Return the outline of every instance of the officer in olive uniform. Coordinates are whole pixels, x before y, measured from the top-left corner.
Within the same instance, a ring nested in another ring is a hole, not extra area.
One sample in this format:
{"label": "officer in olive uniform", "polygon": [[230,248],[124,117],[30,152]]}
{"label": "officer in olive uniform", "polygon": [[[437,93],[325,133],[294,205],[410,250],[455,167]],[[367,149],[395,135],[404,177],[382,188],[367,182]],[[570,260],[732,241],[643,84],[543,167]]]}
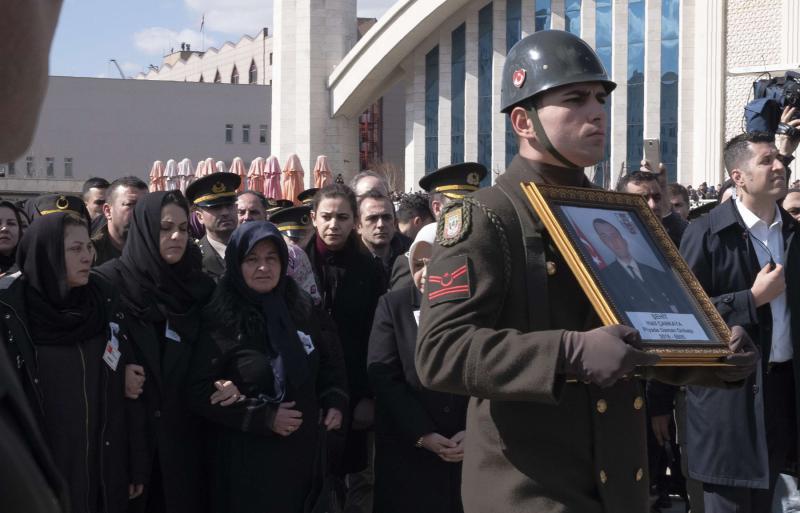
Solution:
{"label": "officer in olive uniform", "polygon": [[[460,200],[478,190],[481,182],[488,173],[486,167],[481,164],[472,162],[466,162],[445,166],[425,175],[419,181],[419,186],[429,194],[429,204],[436,220],[443,207],[453,201]],[[397,257],[393,266],[389,283],[390,289],[394,290],[414,286],[406,253]]]}
{"label": "officer in olive uniform", "polygon": [[231,234],[237,226],[238,220],[236,214],[236,191],[242,181],[238,175],[231,173],[213,173],[197,180],[188,186],[186,190],[186,197],[194,209],[198,210],[201,221],[207,230],[203,238],[196,242],[199,246],[203,255],[202,262],[203,272],[210,276],[216,283],[224,275],[225,269],[224,259],[226,246]]}
{"label": "officer in olive uniform", "polygon": [[82,198],[72,195],[58,194],[47,194],[38,197],[28,204],[26,213],[32,221],[37,217],[55,213],[71,213],[79,217],[84,217],[90,224],[91,220],[85,204]]}
{"label": "officer in olive uniform", "polygon": [[314,197],[319,190],[319,188],[311,188],[305,190],[298,194],[297,199],[304,205],[311,206],[313,202]]}
{"label": "officer in olive uniform", "polygon": [[279,210],[270,216],[270,221],[277,227],[284,237],[301,248],[305,248],[308,244],[314,233],[314,227],[310,220],[311,206],[301,205],[303,206],[292,207]]}
{"label": "officer in olive uniform", "polygon": [[272,215],[279,211],[293,206],[294,204],[291,200],[267,198],[267,207],[266,212],[267,216],[267,220],[270,220]]}
{"label": "officer in olive uniform", "polygon": [[[508,114],[520,144],[520,152],[496,184],[446,208],[440,218],[422,304],[415,362],[422,384],[435,390],[471,396],[468,413],[462,491],[465,513],[521,512],[638,513],[649,511],[644,401],[638,379],[628,378],[638,366],[648,376],[659,357],[638,349],[638,332],[622,325],[602,327],[586,296],[525,197],[519,183],[530,182],[591,187],[582,170],[603,158],[606,120],[603,102],[614,87],[593,49],[570,32],[540,31],[520,41],[509,51],[503,72],[502,111]],[[758,356],[746,334],[737,327],[731,345],[738,353],[727,358],[735,365],[724,370],[692,370],[660,368],[657,376],[675,383],[692,380],[720,386],[740,381],[753,370]]]}

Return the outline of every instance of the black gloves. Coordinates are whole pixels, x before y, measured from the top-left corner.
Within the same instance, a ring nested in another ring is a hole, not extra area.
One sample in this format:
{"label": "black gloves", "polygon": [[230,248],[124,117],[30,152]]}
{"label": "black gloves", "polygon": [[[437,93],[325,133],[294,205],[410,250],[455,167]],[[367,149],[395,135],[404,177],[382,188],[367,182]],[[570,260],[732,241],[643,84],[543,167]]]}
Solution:
{"label": "black gloves", "polygon": [[564,373],[572,377],[606,387],[613,385],[617,380],[630,373],[638,366],[647,366],[654,365],[660,360],[660,356],[639,350],[640,338],[637,330],[622,324],[598,328],[587,332],[565,331],[562,337],[563,358],[561,367]]}
{"label": "black gloves", "polygon": [[744,329],[740,326],[733,326],[731,329],[731,338],[729,342],[729,348],[733,354],[726,357],[723,361],[731,366],[727,367],[720,367],[716,368],[716,375],[725,382],[735,382],[743,380],[755,371],[757,365],[760,357],[760,353],[752,340]]}

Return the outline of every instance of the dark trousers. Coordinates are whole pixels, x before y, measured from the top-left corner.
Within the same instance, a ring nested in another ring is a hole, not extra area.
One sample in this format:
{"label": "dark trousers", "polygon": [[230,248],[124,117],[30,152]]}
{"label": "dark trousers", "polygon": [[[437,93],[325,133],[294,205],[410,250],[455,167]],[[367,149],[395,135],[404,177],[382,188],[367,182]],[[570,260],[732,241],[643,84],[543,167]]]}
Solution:
{"label": "dark trousers", "polygon": [[797,432],[795,406],[795,389],[792,362],[776,366],[764,376],[764,409],[769,468],[769,489],[757,489],[726,486],[703,483],[705,513],[767,513],[771,511],[772,500],[779,473],[786,467],[791,453],[795,451],[797,440]]}

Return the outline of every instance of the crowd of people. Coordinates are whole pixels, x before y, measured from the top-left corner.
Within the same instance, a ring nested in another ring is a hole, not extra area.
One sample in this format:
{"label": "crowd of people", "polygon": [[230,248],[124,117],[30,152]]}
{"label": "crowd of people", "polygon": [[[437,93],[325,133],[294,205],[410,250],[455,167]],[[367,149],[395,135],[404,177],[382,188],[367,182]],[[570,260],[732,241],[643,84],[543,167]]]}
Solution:
{"label": "crowd of people", "polygon": [[[620,179],[617,190],[641,196],[677,247],[731,332],[720,367],[663,367],[630,325],[603,326],[579,282],[519,186],[523,182],[590,188],[582,169],[598,163],[605,150],[605,102],[616,86],[589,45],[568,32],[547,29],[524,38],[507,53],[500,105],[518,139],[519,153],[491,187],[479,187],[488,170],[478,163],[460,163],[434,170],[419,181],[426,193],[394,197],[382,175],[362,171],[347,185],[339,183],[299,194],[297,204],[282,204],[251,190],[239,192],[240,176],[219,172],[194,181],[185,191],[151,191],[136,177],[87,181],[82,197],[50,193],[20,204],[0,200],[0,477],[3,510],[43,513],[192,512],[548,512],[631,513],[661,507],[668,491],[664,468],[687,478],[688,509],[713,513],[770,511],[786,474],[798,470],[796,353],[800,348],[800,290],[794,277],[800,267],[800,193],[786,187],[797,140],[765,133],[744,133],[726,143],[723,156],[731,187],[698,187],[697,197],[717,194],[718,204],[689,210],[694,191],[665,183],[666,170],[648,162]],[[29,63],[0,97],[0,115],[15,127],[0,137],[0,161],[11,161],[29,142],[44,89],[47,56],[61,3],[28,0],[11,4],[1,23],[16,53],[23,47]],[[607,221],[595,218],[594,229],[620,263],[631,259],[621,232]],[[635,305],[680,302],[659,290],[643,291]],[[642,280],[649,271],[639,264],[616,268],[618,279]]]}

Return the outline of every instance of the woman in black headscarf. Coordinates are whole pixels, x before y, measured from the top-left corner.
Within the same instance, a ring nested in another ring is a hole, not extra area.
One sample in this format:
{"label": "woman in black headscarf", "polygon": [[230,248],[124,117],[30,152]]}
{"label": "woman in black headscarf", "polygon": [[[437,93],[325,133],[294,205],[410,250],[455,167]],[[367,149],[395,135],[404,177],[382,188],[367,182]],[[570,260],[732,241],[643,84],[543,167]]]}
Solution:
{"label": "woman in black headscarf", "polygon": [[[23,232],[23,221],[21,217],[25,215],[12,203],[7,201],[0,201],[0,279],[8,277],[17,273],[18,269],[16,265],[16,251]],[[0,288],[5,288],[2,284]],[[1,279],[0,283],[4,283]]]}
{"label": "woman in black headscarf", "polygon": [[67,481],[72,512],[127,512],[129,495],[142,488],[144,464],[139,460],[129,460],[129,445],[142,440],[140,409],[135,401],[125,399],[125,366],[132,356],[125,319],[113,288],[101,279],[89,273],[94,254],[86,220],[72,214],[56,213],[38,218],[26,232],[19,245],[17,260],[22,275],[9,288],[0,292],[0,316],[12,361],[16,362],[24,388],[40,422],[57,467]]}
{"label": "woman in black headscarf", "polygon": [[[276,226],[267,222],[244,223],[233,233],[226,252],[226,272],[205,315],[209,337],[201,339],[192,372],[192,402],[198,411],[219,425],[214,461],[213,508],[215,512],[302,512],[312,486],[312,476],[321,420],[326,430],[339,429],[347,403],[345,369],[338,352],[330,350],[320,328],[319,317],[311,297],[287,275],[288,257],[286,244]],[[215,380],[229,377],[247,398],[227,408],[212,405],[208,399]]]}
{"label": "woman in black headscarf", "polygon": [[147,453],[149,478],[145,484],[144,495],[133,504],[134,511],[182,513],[194,513],[206,510],[204,472],[202,423],[189,411],[184,396],[186,376],[199,333],[201,311],[213,291],[213,283],[201,272],[201,256],[196,246],[188,243],[188,204],[179,191],[149,193],[140,199],[135,207],[122,256],[93,270],[112,282],[120,291],[125,308],[128,312],[135,356],[142,367],[145,380],[142,394],[147,414],[148,447],[139,449]]}

